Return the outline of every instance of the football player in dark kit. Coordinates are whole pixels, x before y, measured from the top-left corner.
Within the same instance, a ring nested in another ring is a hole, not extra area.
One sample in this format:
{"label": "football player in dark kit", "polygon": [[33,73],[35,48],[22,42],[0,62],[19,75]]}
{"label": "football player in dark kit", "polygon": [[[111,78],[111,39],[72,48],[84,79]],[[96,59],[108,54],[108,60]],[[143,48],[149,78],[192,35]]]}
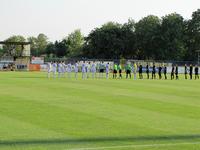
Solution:
{"label": "football player in dark kit", "polygon": [[190,72],[190,80],[192,80],[193,72],[193,65],[191,63],[190,67],[189,72],[190,70],[189,74]]}
{"label": "football player in dark kit", "polygon": [[149,79],[149,65],[147,63],[146,69],[147,79]]}
{"label": "football player in dark kit", "polygon": [[171,80],[175,79],[174,78],[174,73],[175,69],[173,65],[172,67],[171,74]]}
{"label": "football player in dark kit", "polygon": [[142,72],[143,74],[142,68],[143,68],[141,64],[139,67],[139,79],[143,79],[143,77]]}
{"label": "football player in dark kit", "polygon": [[119,74],[119,78],[123,79],[122,78],[122,68],[120,64],[118,66]]}
{"label": "football player in dark kit", "polygon": [[185,79],[187,79],[188,69],[186,63],[185,66]]}
{"label": "football player in dark kit", "polygon": [[164,72],[165,80],[167,80],[167,68],[165,64],[164,68]]}
{"label": "football player in dark kit", "polygon": [[113,69],[113,79],[116,79],[117,77],[117,64],[114,64]]}
{"label": "football player in dark kit", "polygon": [[156,79],[156,69],[155,64],[153,64],[152,73],[152,79]]}
{"label": "football player in dark kit", "polygon": [[199,69],[197,65],[195,67],[195,80],[198,79],[199,79]]}
{"label": "football player in dark kit", "polygon": [[128,75],[129,76],[131,80],[131,71],[132,69],[130,64],[127,64],[125,68],[126,72],[126,79],[128,79]]}
{"label": "football player in dark kit", "polygon": [[160,79],[162,79],[162,69],[161,64],[158,69],[159,80]]}
{"label": "football player in dark kit", "polygon": [[178,65],[176,65],[175,70],[176,80],[180,79],[179,78],[178,73]]}

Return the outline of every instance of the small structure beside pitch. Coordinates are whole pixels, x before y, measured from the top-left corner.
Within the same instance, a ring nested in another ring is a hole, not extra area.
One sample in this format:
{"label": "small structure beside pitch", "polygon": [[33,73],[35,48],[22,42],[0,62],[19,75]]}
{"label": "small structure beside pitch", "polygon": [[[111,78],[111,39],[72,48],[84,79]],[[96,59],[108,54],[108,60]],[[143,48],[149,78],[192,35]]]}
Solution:
{"label": "small structure beside pitch", "polygon": [[[5,53],[3,57],[2,55],[1,61],[2,62],[0,62],[4,69],[9,70],[16,70],[14,69],[23,70],[28,70],[30,62],[30,47],[31,43],[29,42],[12,42],[0,41],[0,45],[3,45],[8,47],[8,48]],[[17,49],[15,48],[20,47],[20,51],[15,50]]]}

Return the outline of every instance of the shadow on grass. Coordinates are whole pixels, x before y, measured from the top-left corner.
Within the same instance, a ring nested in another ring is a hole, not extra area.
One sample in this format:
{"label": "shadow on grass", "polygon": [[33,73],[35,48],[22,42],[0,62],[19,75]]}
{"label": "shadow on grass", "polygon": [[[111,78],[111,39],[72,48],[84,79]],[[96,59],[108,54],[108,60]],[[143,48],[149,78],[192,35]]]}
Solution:
{"label": "shadow on grass", "polygon": [[130,137],[102,137],[86,138],[68,139],[46,139],[20,140],[8,140],[6,141],[0,140],[0,146],[5,146],[18,145],[16,146],[25,145],[42,145],[59,144],[74,144],[93,143],[97,143],[104,142],[102,143],[109,142],[135,142],[144,141],[142,142],[149,141],[164,141],[183,140],[195,140],[200,139],[200,135],[167,135],[165,136],[148,136]]}

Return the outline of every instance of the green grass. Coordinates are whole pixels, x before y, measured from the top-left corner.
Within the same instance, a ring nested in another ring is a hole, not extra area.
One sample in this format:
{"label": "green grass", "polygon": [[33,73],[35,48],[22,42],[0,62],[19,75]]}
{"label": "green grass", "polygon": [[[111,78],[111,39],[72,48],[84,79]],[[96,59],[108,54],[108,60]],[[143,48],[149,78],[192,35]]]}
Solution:
{"label": "green grass", "polygon": [[193,150],[200,149],[200,143],[197,142],[200,140],[200,80],[187,80],[181,79],[177,81],[175,80],[133,80],[94,79],[83,80],[67,79],[47,79],[45,73],[11,72],[0,72],[0,149],[7,150],[67,150],[83,148],[94,148],[106,149],[127,150],[131,149],[142,150]]}

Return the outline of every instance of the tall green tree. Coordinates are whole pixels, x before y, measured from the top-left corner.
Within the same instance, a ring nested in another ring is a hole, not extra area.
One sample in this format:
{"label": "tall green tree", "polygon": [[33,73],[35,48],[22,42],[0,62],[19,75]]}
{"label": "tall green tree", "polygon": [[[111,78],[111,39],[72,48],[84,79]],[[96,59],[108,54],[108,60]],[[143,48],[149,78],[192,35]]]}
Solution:
{"label": "tall green tree", "polygon": [[[86,48],[90,51],[89,53],[91,57],[106,58],[119,58],[121,54],[122,45],[121,38],[122,34],[121,29],[121,25],[117,23],[110,22],[105,24],[100,28],[97,28],[90,33],[86,39],[86,44],[87,44]],[[86,49],[86,53],[88,54],[88,52]]]}
{"label": "tall green tree", "polygon": [[38,35],[37,38],[36,43],[38,52],[38,56],[42,55],[40,54],[45,54],[45,52],[48,42],[48,38],[44,33],[43,35],[42,33]]}
{"label": "tall green tree", "polygon": [[111,22],[105,23],[102,27],[94,29],[86,38],[86,42],[83,49],[84,53],[86,57],[91,57],[111,59],[128,58],[133,58],[136,49],[135,46],[135,23],[133,20],[129,20],[128,23],[126,23],[122,25],[117,23]]}
{"label": "tall green tree", "polygon": [[161,20],[156,16],[151,15],[146,17],[145,17],[138,22],[137,21],[135,29],[136,28],[135,32],[137,41],[137,58],[140,59],[155,59],[157,58],[157,54],[155,53],[159,52],[160,48],[159,49],[160,33]]}
{"label": "tall green tree", "polygon": [[56,41],[54,45],[55,45],[55,53],[57,57],[63,57],[67,55],[68,53],[69,55],[69,49],[68,48],[67,41],[66,40],[62,40],[61,42]]}
{"label": "tall green tree", "polygon": [[186,24],[185,36],[186,36],[185,40],[187,51],[185,56],[185,60],[189,60],[192,61],[197,60],[197,55],[196,50],[200,50],[200,9],[196,10],[198,11],[193,12],[192,17],[192,19],[187,21]]}
{"label": "tall green tree", "polygon": [[182,16],[176,13],[172,13],[172,14],[167,15],[162,18],[161,32],[161,36],[162,44],[159,46],[162,48],[162,52],[164,55],[163,59],[172,60],[183,60],[184,55],[185,57],[186,48],[185,50],[184,37],[184,30],[185,26],[184,24],[184,20]]}
{"label": "tall green tree", "polygon": [[55,44],[51,42],[49,43],[48,44],[46,48],[46,53],[48,57],[55,57],[56,55],[56,51]]}
{"label": "tall green tree", "polygon": [[3,56],[5,54],[5,50],[1,47],[0,48],[0,56]]}
{"label": "tall green tree", "polygon": [[[81,54],[81,50],[84,43],[84,37],[81,32],[82,31],[78,29],[76,30],[67,36],[66,41],[66,43],[68,47],[69,54],[68,55],[72,57],[79,56]],[[64,42],[65,42],[65,40],[61,41]],[[62,44],[64,44],[63,42]]]}
{"label": "tall green tree", "polygon": [[32,36],[30,37],[28,37],[27,40],[29,42],[31,42],[31,55],[34,56],[38,56],[39,50],[38,52],[37,42],[37,38]]}
{"label": "tall green tree", "polygon": [[31,42],[31,55],[34,56],[39,56],[43,54],[46,54],[46,49],[49,42],[48,41],[48,37],[44,34],[43,33],[39,34],[37,37],[33,37],[33,36],[28,38],[27,40],[30,42]]}
{"label": "tall green tree", "polygon": [[127,23],[123,24],[121,28],[122,36],[121,35],[122,47],[122,57],[125,58],[136,58],[136,54],[137,50],[136,46],[136,42],[135,25],[135,21],[131,19],[129,19]]}

